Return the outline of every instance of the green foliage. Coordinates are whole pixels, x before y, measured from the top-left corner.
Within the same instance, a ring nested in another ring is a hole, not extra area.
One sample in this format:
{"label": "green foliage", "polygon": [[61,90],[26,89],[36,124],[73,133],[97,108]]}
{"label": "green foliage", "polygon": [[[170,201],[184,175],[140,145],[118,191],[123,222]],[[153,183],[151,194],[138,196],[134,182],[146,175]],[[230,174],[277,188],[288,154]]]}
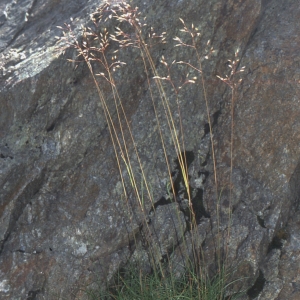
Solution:
{"label": "green foliage", "polygon": [[[87,291],[90,300],[154,300],[178,300],[182,299],[191,300],[195,299],[202,300],[220,300],[225,299],[224,291],[226,287],[226,277],[225,270],[210,279],[199,276],[192,270],[189,271],[179,279],[174,277],[170,274],[167,276],[162,276],[162,274],[155,272],[151,274],[143,274],[136,268],[131,268],[129,267],[125,274],[118,273],[115,277],[114,282],[106,289],[93,290]],[[229,297],[226,299],[237,299],[237,296],[233,297]]]}

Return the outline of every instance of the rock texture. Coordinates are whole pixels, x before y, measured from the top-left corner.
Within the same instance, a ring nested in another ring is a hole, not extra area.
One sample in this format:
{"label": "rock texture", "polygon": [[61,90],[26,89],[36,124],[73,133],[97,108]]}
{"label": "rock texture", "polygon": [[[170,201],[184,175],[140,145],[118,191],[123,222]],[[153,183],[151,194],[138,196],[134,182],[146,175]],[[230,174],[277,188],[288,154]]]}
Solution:
{"label": "rock texture", "polygon": [[[175,270],[181,273],[183,241],[189,242],[194,238],[189,231],[189,217],[186,191],[178,159],[164,115],[164,108],[156,90],[153,103],[139,49],[128,49],[117,55],[128,64],[116,72],[119,93],[134,139],[132,143],[128,128],[122,133],[120,124],[116,125],[116,133],[127,140],[131,160],[142,191],[146,189],[138,175],[139,156],[151,190],[151,198],[145,192],[139,203],[130,187],[125,197],[107,121],[90,73],[85,63],[70,63],[66,59],[76,59],[76,51],[71,48],[59,56],[57,38],[62,32],[56,27],[72,21],[75,34],[80,38],[80,25],[91,26],[90,15],[99,6],[99,1],[2,0],[0,6],[0,264],[0,299],[85,299],[84,289],[98,279],[105,283],[124,263],[139,257],[147,261],[144,243],[149,233],[155,237],[151,241],[158,259],[170,256]],[[180,128],[177,100],[180,104],[192,203],[198,228],[198,245],[202,247],[206,264],[213,272],[215,264],[216,235],[224,237],[220,251],[226,253],[232,269],[233,278],[243,278],[232,287],[236,290],[241,288],[247,291],[243,299],[300,299],[299,257],[300,249],[299,237],[300,123],[299,23],[300,9],[298,0],[238,0],[184,1],[153,0],[149,1],[132,1],[147,18],[147,24],[156,28],[157,33],[167,32],[167,44],[154,45],[152,54],[158,71],[166,76],[166,69],[159,62],[163,54],[167,62],[184,60],[194,65],[196,55],[191,48],[174,47],[173,37],[182,35],[180,17],[191,27],[192,22],[202,34],[196,43],[202,57],[206,54],[207,40],[216,51],[202,64],[212,127],[217,170],[217,187],[215,182],[208,120],[201,82],[185,86],[176,100],[171,85],[165,84],[176,126]],[[215,76],[229,74],[228,59],[233,59],[237,48],[241,66],[245,66],[242,83],[233,91]],[[114,123],[118,124],[118,115],[110,85],[102,81],[101,85]],[[176,190],[172,190],[159,129],[165,137],[165,149]],[[187,69],[183,67],[172,74],[178,83],[185,77]],[[131,183],[127,167],[121,160],[121,170],[125,181]],[[159,113],[160,128],[156,120],[154,105]],[[231,176],[231,146],[233,161]],[[108,52],[113,56],[114,46]]]}

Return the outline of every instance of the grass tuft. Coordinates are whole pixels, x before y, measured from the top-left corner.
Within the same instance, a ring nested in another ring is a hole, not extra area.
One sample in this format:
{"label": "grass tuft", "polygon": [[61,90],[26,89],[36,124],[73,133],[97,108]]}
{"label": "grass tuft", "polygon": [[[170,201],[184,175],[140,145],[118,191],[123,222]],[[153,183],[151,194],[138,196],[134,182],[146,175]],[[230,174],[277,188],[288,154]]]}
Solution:
{"label": "grass tuft", "polygon": [[[142,272],[138,272],[136,267],[128,267],[126,272],[119,272],[115,277],[113,282],[106,289],[90,290],[86,291],[90,300],[96,300],[100,299],[105,300],[148,300],[159,299],[163,300],[170,299],[175,300],[184,299],[189,300],[193,299],[210,300],[220,300],[225,299],[224,289],[230,286],[226,286],[227,274],[223,273],[225,270],[218,274],[210,278],[199,278],[198,274],[193,271],[189,271],[179,278],[175,278],[171,275],[164,277],[160,273],[156,272],[149,274],[143,274]],[[225,298],[233,300],[237,299],[239,295],[237,295]]]}
{"label": "grass tuft", "polygon": [[[216,267],[214,274],[209,272],[203,254],[198,221],[199,212],[195,211],[190,181],[188,155],[186,145],[180,97],[182,91],[191,84],[201,86],[204,95],[198,97],[204,99],[210,139],[210,154],[213,165],[216,200],[220,198],[214,145],[212,120],[206,88],[206,81],[202,67],[203,61],[210,58],[214,51],[209,40],[204,50],[198,49],[200,31],[192,24],[188,25],[180,18],[181,25],[180,36],[173,37],[174,47],[182,47],[182,53],[193,53],[193,62],[189,59],[169,62],[167,58],[162,55],[159,68],[153,56],[154,48],[166,42],[166,33],[156,33],[152,27],[145,23],[137,8],[133,8],[126,2],[111,4],[107,2],[97,8],[91,18],[93,27],[82,28],[82,39],[77,38],[70,24],[65,24],[61,40],[65,45],[61,50],[71,47],[77,49],[77,60],[69,60],[73,63],[85,62],[96,88],[110,134],[123,192],[122,196],[130,212],[138,216],[140,228],[140,238],[135,237],[135,250],[146,254],[150,272],[145,272],[145,259],[138,262],[134,267],[129,264],[124,266],[124,272],[119,271],[105,286],[95,290],[86,289],[89,299],[192,299],[210,300],[235,299],[229,290],[231,283],[226,258],[221,250],[221,245],[225,244],[219,231],[219,222],[216,237],[217,242],[215,247]],[[183,213],[185,214],[187,225],[176,229],[177,240],[171,245],[171,249],[164,249],[153,233],[153,226],[149,220],[151,211],[155,213],[157,200],[153,196],[153,191],[139,152],[125,107],[126,99],[119,94],[120,68],[126,68],[126,62],[120,60],[122,53],[133,54],[143,67],[143,75],[146,79],[148,92],[151,99],[163,155],[168,176],[166,201],[173,203],[177,213],[173,222],[181,223]],[[234,77],[241,72],[237,50],[234,61],[230,61],[231,72],[229,76],[219,78],[232,89],[231,134],[231,176],[232,178],[233,158],[234,105],[236,98],[236,87],[241,82]],[[176,156],[176,162],[182,183],[178,183],[175,179],[169,154],[170,144]],[[174,272],[175,257],[174,250],[180,243],[183,269],[178,273]],[[176,75],[179,70],[187,70],[183,80],[178,81]],[[184,192],[184,199],[177,198],[178,185]],[[112,99],[107,97],[107,89],[103,90],[104,86],[109,88]],[[228,224],[227,238],[230,239],[230,224]],[[217,201],[216,212],[220,212],[219,201]],[[199,204],[200,209],[205,209]]]}

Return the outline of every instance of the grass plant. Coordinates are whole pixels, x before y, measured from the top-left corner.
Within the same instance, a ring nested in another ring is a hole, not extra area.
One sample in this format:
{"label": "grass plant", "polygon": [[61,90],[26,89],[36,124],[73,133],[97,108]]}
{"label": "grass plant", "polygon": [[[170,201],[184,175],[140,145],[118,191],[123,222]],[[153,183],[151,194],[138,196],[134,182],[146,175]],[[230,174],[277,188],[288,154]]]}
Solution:
{"label": "grass plant", "polygon": [[[96,300],[100,299],[107,300],[111,299],[116,300],[137,300],[141,299],[146,300],[160,299],[162,300],[171,299],[178,300],[176,299],[188,300],[192,299],[211,300],[224,299],[224,289],[226,289],[226,281],[227,277],[225,273],[219,273],[213,277],[204,279],[199,277],[197,273],[191,270],[187,272],[180,278],[175,279],[174,277],[170,276],[163,279],[161,275],[157,272],[150,274],[142,274],[142,272],[137,272],[136,267],[129,268],[125,274],[118,273],[113,283],[105,289],[91,290],[87,291],[90,300]],[[226,299],[237,299],[238,295],[230,297]]]}
{"label": "grass plant", "polygon": [[[218,199],[219,192],[211,115],[202,66],[203,58],[209,59],[214,50],[208,42],[205,50],[201,52],[198,48],[197,42],[200,32],[193,24],[189,26],[181,19],[182,27],[182,36],[174,37],[175,47],[192,50],[196,58],[195,63],[181,60],[169,63],[165,57],[161,57],[161,68],[158,68],[152,53],[155,46],[166,43],[166,33],[157,34],[143,21],[137,8],[132,7],[127,3],[123,2],[118,4],[105,3],[98,8],[92,16],[93,27],[82,28],[82,40],[78,40],[71,26],[67,23],[63,29],[64,35],[61,39],[67,47],[73,47],[77,50],[78,58],[74,63],[85,62],[89,70],[100,100],[110,135],[123,189],[123,196],[128,206],[128,210],[132,211],[132,203],[128,200],[133,192],[135,201],[135,210],[139,212],[144,235],[152,235],[148,220],[150,208],[155,211],[155,202],[149,180],[143,165],[124,105],[125,99],[119,94],[117,70],[126,66],[126,62],[119,60],[117,56],[122,51],[135,51],[142,63],[155,116],[166,168],[169,177],[167,187],[170,200],[176,203],[174,181],[172,173],[172,163],[168,155],[168,141],[172,140],[172,145],[178,162],[188,203],[188,222],[192,245],[184,245],[184,232],[178,232],[179,238],[183,240],[183,246],[191,249],[185,257],[185,271],[178,277],[173,274],[168,263],[173,258],[169,257],[165,263],[155,248],[155,241],[147,240],[147,249],[151,267],[151,273],[144,273],[138,263],[134,268],[126,266],[127,271],[123,273],[119,272],[108,284],[104,289],[102,287],[97,290],[87,290],[87,295],[92,299],[187,299],[218,300],[225,299],[229,279],[227,266],[221,254],[220,236],[219,231],[216,238],[218,242],[216,248],[217,271],[215,275],[211,276],[203,264],[201,245],[197,240],[199,233],[192,201],[188,166],[179,96],[182,90],[189,84],[201,84],[206,107],[206,112],[209,128],[211,151],[214,173],[215,192]],[[243,70],[238,70],[238,51],[231,65],[232,71],[229,77],[218,77],[224,82],[229,85],[232,90],[232,99],[231,174],[233,168],[232,164],[235,92],[237,84],[234,80],[234,76]],[[177,85],[173,76],[173,70],[181,66],[191,69],[194,75],[191,79],[188,74],[184,80]],[[101,87],[105,84],[109,86],[113,100],[113,105]],[[219,215],[219,201],[216,210]],[[170,84],[171,88],[166,88],[166,84]],[[107,28],[114,28],[112,33]],[[173,95],[167,93],[171,90]]]}

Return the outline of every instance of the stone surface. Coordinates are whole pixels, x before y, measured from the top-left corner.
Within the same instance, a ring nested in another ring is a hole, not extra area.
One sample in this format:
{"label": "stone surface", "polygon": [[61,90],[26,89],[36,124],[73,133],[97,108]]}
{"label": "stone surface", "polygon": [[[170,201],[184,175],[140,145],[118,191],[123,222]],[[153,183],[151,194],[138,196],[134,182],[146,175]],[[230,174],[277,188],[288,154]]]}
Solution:
{"label": "stone surface", "polygon": [[[122,148],[115,150],[110,135],[111,126],[106,118],[92,78],[84,62],[70,63],[67,59],[76,59],[76,51],[70,48],[61,56],[58,48],[64,45],[54,37],[62,34],[57,27],[71,22],[76,36],[80,37],[80,25],[91,26],[90,15],[98,5],[99,1],[61,1],[39,0],[13,1],[3,0],[0,5],[0,240],[0,299],[84,299],[84,288],[93,285],[96,278],[103,282],[110,279],[117,270],[132,258],[144,255],[142,232],[148,227],[157,234],[155,241],[160,247],[160,256],[170,255],[172,268],[180,273],[185,258],[180,253],[191,256],[189,247],[182,251],[183,243],[192,241],[190,205],[194,206],[198,232],[197,247],[202,249],[205,263],[210,270],[215,271],[215,250],[227,257],[234,278],[243,278],[232,288],[247,290],[244,299],[299,299],[299,222],[298,218],[300,169],[299,164],[300,122],[299,24],[300,10],[298,0],[194,1],[132,1],[132,7],[139,6],[142,14],[147,16],[148,27],[153,26],[158,33],[167,32],[167,44],[153,44],[150,51],[160,76],[167,76],[166,68],[160,62],[162,54],[170,65],[174,59],[196,64],[196,54],[192,48],[173,47],[175,35],[186,41],[179,18],[183,19],[190,28],[192,22],[202,35],[196,42],[202,58],[207,54],[207,40],[216,51],[202,65],[209,110],[212,124],[217,173],[217,186],[215,182],[209,127],[200,75],[185,65],[176,65],[170,75],[178,85],[183,82],[189,69],[191,77],[198,76],[196,84],[185,85],[177,99],[169,82],[163,81],[178,134],[182,125],[184,136],[184,147],[176,151],[172,141],[173,131],[168,128],[163,104],[153,79],[149,85],[138,48],[128,48],[116,55],[128,64],[115,72],[115,76],[126,119],[120,105],[115,106],[111,86],[101,77],[99,82],[123,149],[126,140],[132,169],[130,173],[126,153],[117,160]],[[215,76],[229,74],[228,59],[233,59],[237,48],[241,66],[245,66],[242,82],[235,90],[233,102],[230,88]],[[188,165],[190,201],[178,157],[182,149]],[[231,144],[232,104],[234,116],[233,144]],[[117,46],[113,45],[108,49],[110,58]],[[112,30],[116,24],[111,19],[107,29]],[[215,237],[220,237],[222,242],[217,245]],[[172,229],[174,218],[179,221]],[[160,133],[165,138],[163,148]],[[231,175],[231,146],[233,162]],[[137,195],[134,185],[141,192]]]}

